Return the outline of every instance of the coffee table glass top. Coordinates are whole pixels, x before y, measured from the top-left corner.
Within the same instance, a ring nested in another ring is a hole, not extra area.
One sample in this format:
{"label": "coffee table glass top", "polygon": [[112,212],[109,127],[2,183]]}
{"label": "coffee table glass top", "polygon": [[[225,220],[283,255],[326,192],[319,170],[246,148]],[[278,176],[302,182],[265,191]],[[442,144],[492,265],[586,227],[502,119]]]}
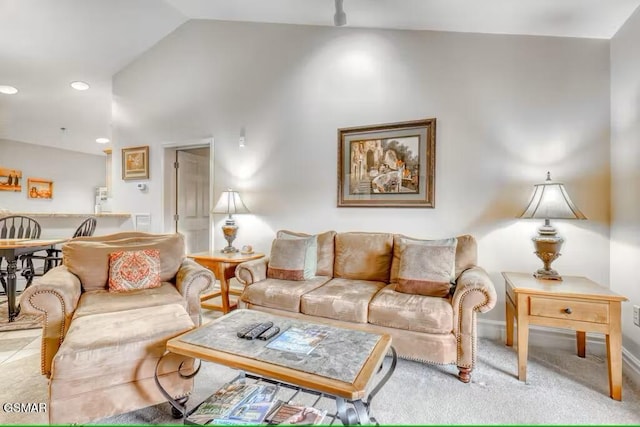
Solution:
{"label": "coffee table glass top", "polygon": [[[376,345],[382,336],[378,334],[288,318],[251,310],[237,310],[181,336],[181,341],[198,346],[239,355],[274,364],[350,383],[354,381]],[[267,348],[268,345],[290,328],[312,329],[325,336],[309,354],[304,354]],[[250,340],[236,337],[236,332],[249,324],[271,321],[281,330],[277,336],[266,341],[256,339]]]}

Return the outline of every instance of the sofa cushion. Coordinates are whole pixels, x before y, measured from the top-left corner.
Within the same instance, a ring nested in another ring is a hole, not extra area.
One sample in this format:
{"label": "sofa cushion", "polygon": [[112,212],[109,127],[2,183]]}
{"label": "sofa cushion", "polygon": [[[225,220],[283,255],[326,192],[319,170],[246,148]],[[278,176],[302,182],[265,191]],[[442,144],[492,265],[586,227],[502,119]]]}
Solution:
{"label": "sofa cushion", "polygon": [[443,298],[402,293],[395,291],[395,284],[390,284],[377,293],[369,305],[369,323],[382,326],[419,332],[442,334],[451,334],[453,327],[453,308],[449,298]]}
{"label": "sofa cushion", "polygon": [[314,236],[306,238],[277,238],[273,241],[270,254],[267,271],[267,277],[274,279],[300,281],[310,279],[316,275],[317,265],[317,238]]}
{"label": "sofa cushion", "polygon": [[[465,270],[476,265],[477,261],[477,246],[474,237],[469,235],[456,236],[457,241],[455,265],[455,279]],[[394,237],[393,258],[391,268],[389,283],[397,283],[398,271],[400,264],[400,254],[405,244],[409,242],[436,242],[449,239],[433,240],[418,239],[399,234],[395,234]]]}
{"label": "sofa cushion", "polygon": [[174,278],[185,256],[184,249],[184,237],[179,234],[164,234],[150,235],[146,234],[141,236],[105,241],[94,241],[72,240],[62,246],[64,264],[68,270],[79,277],[84,291],[105,289],[108,281],[109,265],[109,254],[121,250],[157,249],[160,254],[160,281],[169,281]]}
{"label": "sofa cushion", "polygon": [[160,258],[158,249],[146,249],[137,251],[117,251],[109,254],[109,277],[108,284],[110,292],[126,292],[135,290],[156,288],[160,286],[161,282],[159,277],[160,267]]}
{"label": "sofa cushion", "polygon": [[470,235],[462,235],[457,237],[456,260],[456,271],[455,276],[456,280],[464,270],[466,270],[477,265],[477,243],[474,237]]}
{"label": "sofa cushion", "polygon": [[352,322],[367,323],[368,317],[368,306],[370,301],[379,290],[385,287],[386,283],[374,281],[370,281],[335,278],[322,286],[312,291],[305,294],[301,297],[301,312],[308,315],[323,317]]}
{"label": "sofa cushion", "polygon": [[393,249],[393,235],[388,233],[347,232],[349,233],[338,233],[335,238],[335,252],[334,277],[340,278],[383,282],[388,283]]}
{"label": "sofa cushion", "polygon": [[293,281],[274,279],[268,278],[259,282],[254,283],[246,287],[241,296],[241,300],[247,303],[259,306],[279,309],[292,312],[300,312],[300,299],[302,295],[315,289],[322,285],[332,278],[324,276],[315,276],[314,278],[304,281]]}
{"label": "sofa cushion", "polygon": [[401,292],[428,296],[443,297],[447,296],[455,276],[455,255],[457,240],[454,238],[438,243],[425,244],[425,242],[413,243],[407,243],[402,250],[397,282],[396,291]]}
{"label": "sofa cushion", "polygon": [[117,312],[147,307],[153,307],[170,304],[179,304],[187,309],[187,300],[181,295],[173,284],[168,282],[163,282],[160,287],[150,289],[138,290],[122,293],[114,293],[104,289],[85,292],[81,294],[78,304],[73,316],[74,319],[82,316],[103,313]]}
{"label": "sofa cushion", "polygon": [[[196,327],[184,307],[178,304],[169,304],[160,306],[139,308],[130,310],[84,316],[74,319],[53,361],[53,377],[57,379],[88,378],[111,371],[120,373],[126,370],[135,373],[143,359],[150,357],[158,358],[164,353],[167,340]],[[153,375],[153,370],[149,370],[148,374]]]}
{"label": "sofa cushion", "polygon": [[[317,255],[317,270],[316,275],[333,277],[334,259],[334,240],[336,233],[335,231],[328,231],[315,235],[317,238],[317,246],[318,250]],[[276,235],[277,238],[307,237],[311,237],[312,235],[285,230],[279,230]]]}

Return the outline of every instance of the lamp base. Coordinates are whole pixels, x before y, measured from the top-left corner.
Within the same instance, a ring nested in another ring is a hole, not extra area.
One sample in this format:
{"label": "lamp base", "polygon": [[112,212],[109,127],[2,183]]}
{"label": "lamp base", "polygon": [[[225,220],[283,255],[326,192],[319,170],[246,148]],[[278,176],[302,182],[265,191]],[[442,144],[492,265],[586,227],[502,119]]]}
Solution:
{"label": "lamp base", "polygon": [[234,253],[239,251],[234,247],[233,247],[232,243],[236,237],[238,228],[239,227],[235,225],[235,221],[231,218],[226,220],[225,224],[222,227],[224,237],[227,242],[227,246],[220,251],[223,253]]}
{"label": "lamp base", "polygon": [[534,273],[534,277],[541,279],[552,280],[562,280],[562,278],[557,271],[551,268],[551,263],[560,256],[560,250],[564,241],[561,237],[555,235],[543,234],[541,233],[532,239],[536,250],[535,253],[545,266]]}
{"label": "lamp base", "polygon": [[535,278],[546,280],[556,280],[561,281],[563,280],[556,270],[552,269],[548,270],[543,269],[539,269],[533,274]]}

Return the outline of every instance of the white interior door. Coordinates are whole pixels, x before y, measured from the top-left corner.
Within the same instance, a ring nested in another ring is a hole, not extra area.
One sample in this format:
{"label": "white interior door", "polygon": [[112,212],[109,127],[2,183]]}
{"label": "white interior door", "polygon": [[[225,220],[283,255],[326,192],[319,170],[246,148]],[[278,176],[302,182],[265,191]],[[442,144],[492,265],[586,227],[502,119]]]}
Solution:
{"label": "white interior door", "polygon": [[209,183],[209,149],[197,149],[193,150],[176,150],[176,231],[185,236],[186,252],[191,253],[206,251],[209,249],[210,230]]}

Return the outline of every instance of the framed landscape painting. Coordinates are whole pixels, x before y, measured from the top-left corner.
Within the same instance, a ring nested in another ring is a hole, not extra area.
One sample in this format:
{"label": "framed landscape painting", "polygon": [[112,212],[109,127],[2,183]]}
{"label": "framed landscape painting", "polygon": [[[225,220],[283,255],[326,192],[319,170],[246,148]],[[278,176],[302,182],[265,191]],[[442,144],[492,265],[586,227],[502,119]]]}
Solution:
{"label": "framed landscape painting", "polygon": [[435,118],[421,120],[387,124],[344,128],[338,130],[338,207],[435,207],[434,199],[435,187]]}
{"label": "framed landscape painting", "polygon": [[149,146],[139,146],[137,147],[128,147],[122,149],[122,179],[124,180],[149,179]]}

